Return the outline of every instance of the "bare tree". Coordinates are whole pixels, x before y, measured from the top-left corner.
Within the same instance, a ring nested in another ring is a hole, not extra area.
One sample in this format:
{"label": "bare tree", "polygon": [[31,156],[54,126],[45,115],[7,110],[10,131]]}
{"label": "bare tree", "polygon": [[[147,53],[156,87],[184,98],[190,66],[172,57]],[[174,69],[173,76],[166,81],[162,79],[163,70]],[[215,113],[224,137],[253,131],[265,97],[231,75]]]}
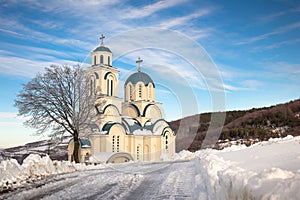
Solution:
{"label": "bare tree", "polygon": [[37,129],[37,134],[41,134],[47,131],[50,131],[52,136],[62,135],[67,132],[72,135],[74,142],[74,149],[73,154],[75,162],[79,162],[79,133],[85,130],[87,130],[95,117],[96,113],[94,105],[94,97],[88,89],[88,84],[87,77],[83,69],[79,66],[55,66],[45,67],[45,71],[43,74],[39,73],[31,81],[24,85],[22,90],[18,95],[14,105],[19,108],[19,115],[30,117],[26,120],[25,125]]}

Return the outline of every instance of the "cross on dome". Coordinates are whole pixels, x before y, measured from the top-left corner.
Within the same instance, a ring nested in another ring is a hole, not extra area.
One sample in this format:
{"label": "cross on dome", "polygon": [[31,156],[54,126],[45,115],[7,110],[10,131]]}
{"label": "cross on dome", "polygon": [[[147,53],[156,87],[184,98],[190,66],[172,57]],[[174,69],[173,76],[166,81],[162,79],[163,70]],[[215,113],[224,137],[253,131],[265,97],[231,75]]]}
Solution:
{"label": "cross on dome", "polygon": [[144,61],[140,59],[140,57],[137,58],[139,59],[135,62],[138,63],[138,72],[142,71],[141,70],[140,65],[140,63]]}
{"label": "cross on dome", "polygon": [[101,40],[101,45],[104,45],[104,41],[103,43],[105,37],[102,33],[99,39]]}

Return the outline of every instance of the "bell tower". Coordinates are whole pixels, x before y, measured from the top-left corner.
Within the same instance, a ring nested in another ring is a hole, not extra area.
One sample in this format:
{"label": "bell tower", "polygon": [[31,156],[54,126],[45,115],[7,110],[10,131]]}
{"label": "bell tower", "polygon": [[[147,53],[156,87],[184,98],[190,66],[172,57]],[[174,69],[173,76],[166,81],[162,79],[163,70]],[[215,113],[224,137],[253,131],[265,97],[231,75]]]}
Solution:
{"label": "bell tower", "polygon": [[92,65],[100,65],[100,64],[108,66],[112,66],[112,53],[110,49],[108,47],[104,46],[104,38],[106,37],[102,34],[100,38],[101,42],[100,46],[97,47],[92,53]]}
{"label": "bell tower", "polygon": [[121,122],[121,117],[122,99],[118,97],[118,84],[119,72],[116,68],[112,66],[113,55],[110,49],[104,45],[104,40],[105,36],[102,34],[100,38],[101,42],[91,53],[92,62],[90,67],[87,70],[89,85],[90,95],[94,95],[96,100],[95,105],[98,115],[99,120],[96,125],[99,127],[99,131],[102,131],[103,125],[109,122]]}

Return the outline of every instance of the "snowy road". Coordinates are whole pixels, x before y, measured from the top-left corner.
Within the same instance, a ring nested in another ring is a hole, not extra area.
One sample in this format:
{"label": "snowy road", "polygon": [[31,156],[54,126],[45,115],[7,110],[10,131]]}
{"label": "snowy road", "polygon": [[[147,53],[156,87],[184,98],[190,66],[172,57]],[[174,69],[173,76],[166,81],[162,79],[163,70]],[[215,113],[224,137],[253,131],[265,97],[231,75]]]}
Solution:
{"label": "snowy road", "polygon": [[165,162],[149,163],[134,163],[115,165],[102,169],[83,171],[53,176],[33,183],[26,183],[23,187],[2,195],[0,199],[200,199],[206,199],[205,192],[201,193],[205,188],[196,187],[200,180],[196,165],[197,161],[190,161]]}
{"label": "snowy road", "polygon": [[220,200],[231,199],[299,199],[300,195],[300,137],[288,136],[284,138],[272,139],[247,147],[242,145],[230,147],[221,151],[206,149],[195,152],[182,151],[169,160],[176,160],[176,161],[133,163],[129,163],[110,165],[99,165],[95,166],[77,165],[67,162],[60,162],[52,161],[48,156],[31,155],[26,158],[21,166],[14,160],[1,161],[0,166],[0,199],[131,199],[179,199],[216,199]]}

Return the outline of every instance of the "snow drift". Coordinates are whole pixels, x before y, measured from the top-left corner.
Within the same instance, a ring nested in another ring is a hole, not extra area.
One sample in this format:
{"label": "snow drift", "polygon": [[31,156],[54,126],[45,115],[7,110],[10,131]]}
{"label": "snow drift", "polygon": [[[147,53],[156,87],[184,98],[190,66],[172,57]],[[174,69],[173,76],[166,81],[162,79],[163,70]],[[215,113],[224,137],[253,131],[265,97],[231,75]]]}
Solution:
{"label": "snow drift", "polygon": [[[269,141],[257,143],[249,147],[238,145],[232,146],[221,151],[209,149],[201,150],[194,153],[187,151],[183,151],[170,157],[163,157],[168,162],[156,163],[156,166],[164,167],[169,166],[171,170],[166,179],[161,181],[168,186],[177,186],[181,190],[186,191],[199,199],[217,199],[221,200],[226,199],[297,199],[300,195],[300,137],[295,137],[289,136],[281,139],[270,139]],[[77,171],[95,168],[109,167],[109,165],[89,166],[62,161],[52,161],[48,156],[42,157],[32,154],[25,159],[21,166],[16,160],[10,160],[2,161],[0,165],[0,190],[8,190],[16,185],[20,185],[29,180],[35,180],[50,175]],[[134,169],[134,174],[131,174],[132,180],[136,178],[136,173],[140,171],[144,172],[146,168],[153,172],[154,165],[150,162],[145,163],[133,162],[125,164],[116,164],[113,168],[117,171],[104,175],[106,176],[115,176],[111,181],[105,182],[105,187],[112,184],[115,178],[121,176],[122,180],[127,178],[123,174],[119,172],[125,169]],[[193,185],[185,184],[181,186],[182,181],[193,183]],[[173,188],[170,192],[176,192]],[[172,165],[173,161],[177,165]],[[99,176],[104,176],[100,172]]]}
{"label": "snow drift", "polygon": [[84,164],[77,164],[66,161],[52,161],[48,155],[42,157],[36,154],[31,154],[26,158],[25,158],[21,166],[15,159],[5,160],[0,163],[0,191],[5,190],[11,187],[15,184],[19,185],[25,181],[39,179],[39,178],[55,174],[65,173],[94,168],[100,168],[104,166],[87,166]]}
{"label": "snow drift", "polygon": [[[256,144],[250,147],[238,146],[230,147],[221,151],[211,150],[203,150],[195,153],[199,160],[200,173],[202,176],[202,180],[206,186],[209,199],[295,199],[300,197],[300,189],[300,137],[295,137],[290,136],[280,139],[270,139],[269,141]],[[242,148],[239,150],[236,148]]]}

